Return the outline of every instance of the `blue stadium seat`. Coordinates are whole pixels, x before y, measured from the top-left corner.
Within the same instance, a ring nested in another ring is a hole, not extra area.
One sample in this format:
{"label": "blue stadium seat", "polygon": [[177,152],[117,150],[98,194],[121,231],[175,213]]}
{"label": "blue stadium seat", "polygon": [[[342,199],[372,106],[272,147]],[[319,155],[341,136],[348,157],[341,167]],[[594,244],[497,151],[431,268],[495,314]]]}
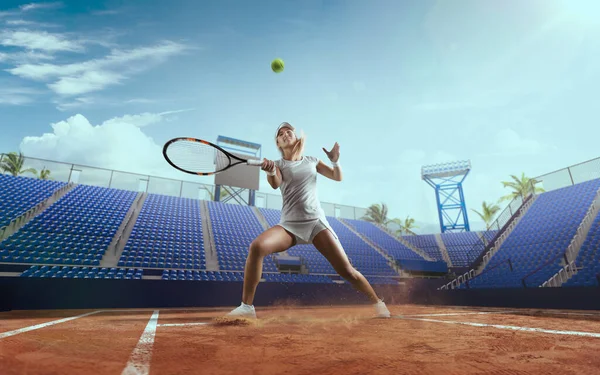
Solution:
{"label": "blue stadium seat", "polygon": [[18,217],[48,198],[55,192],[66,185],[64,182],[52,181],[20,176],[16,177],[4,174],[0,174],[0,228],[8,225],[10,221]]}
{"label": "blue stadium seat", "polygon": [[135,192],[82,185],[78,185],[55,203],[29,222],[17,232],[0,243],[0,248],[3,252],[2,261],[6,262],[27,263],[87,265],[88,266],[99,265],[106,250],[137,194]]}
{"label": "blue stadium seat", "polygon": [[54,278],[83,278],[106,279],[142,279],[143,273],[143,269],[101,268],[97,267],[51,266],[53,267],[33,265],[20,275],[20,277],[31,277]]}
{"label": "blue stadium seat", "polygon": [[581,247],[575,262],[578,269],[577,273],[563,284],[563,287],[582,286],[598,286],[598,280],[597,276],[600,275],[600,212],[594,220],[590,229]]}
{"label": "blue stadium seat", "polygon": [[401,237],[413,246],[421,250],[434,260],[443,260],[442,255],[434,235],[432,234],[425,235],[405,235]]}
{"label": "blue stadium seat", "polygon": [[153,194],[149,194],[145,200],[137,220],[118,262],[118,266],[125,267],[200,269],[206,268],[201,211],[199,200]]}
{"label": "blue stadium seat", "polygon": [[359,220],[344,219],[344,221],[353,227],[357,232],[366,237],[371,241],[384,250],[395,259],[399,260],[403,259],[424,260],[421,256],[392,236],[370,222]]}
{"label": "blue stadium seat", "polygon": [[[538,195],[536,200],[490,261],[483,273],[469,282],[470,288],[538,287],[559,271],[563,266],[562,257],[576,232],[600,186],[600,178]],[[572,282],[576,283],[581,277],[589,283],[594,283],[591,277],[587,278],[585,273]],[[592,260],[586,256],[587,252],[584,248],[579,261]]]}
{"label": "blue stadium seat", "polygon": [[485,244],[479,236],[477,232],[451,232],[447,233],[442,233],[441,236],[443,242],[452,263],[453,267],[468,267],[476,260],[485,248]]}

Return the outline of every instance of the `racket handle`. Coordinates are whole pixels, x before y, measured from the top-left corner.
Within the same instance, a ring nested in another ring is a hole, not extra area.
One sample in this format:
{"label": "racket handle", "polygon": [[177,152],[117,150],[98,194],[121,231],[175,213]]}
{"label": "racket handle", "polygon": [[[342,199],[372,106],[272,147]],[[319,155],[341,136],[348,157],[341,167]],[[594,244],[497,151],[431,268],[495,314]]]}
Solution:
{"label": "racket handle", "polygon": [[263,162],[261,160],[257,160],[251,159],[247,161],[248,166],[249,165],[256,166],[261,166]]}

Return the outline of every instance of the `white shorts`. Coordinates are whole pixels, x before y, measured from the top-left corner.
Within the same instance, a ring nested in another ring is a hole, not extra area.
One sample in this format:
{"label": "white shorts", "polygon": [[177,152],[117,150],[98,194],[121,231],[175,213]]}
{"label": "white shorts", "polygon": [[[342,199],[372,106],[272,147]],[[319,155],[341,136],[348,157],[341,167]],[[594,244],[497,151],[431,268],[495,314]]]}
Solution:
{"label": "white shorts", "polygon": [[312,244],[314,239],[322,230],[329,229],[337,241],[338,237],[329,224],[326,219],[319,218],[305,221],[281,222],[278,225],[282,227],[289,232],[295,237],[295,241],[294,245],[301,244]]}

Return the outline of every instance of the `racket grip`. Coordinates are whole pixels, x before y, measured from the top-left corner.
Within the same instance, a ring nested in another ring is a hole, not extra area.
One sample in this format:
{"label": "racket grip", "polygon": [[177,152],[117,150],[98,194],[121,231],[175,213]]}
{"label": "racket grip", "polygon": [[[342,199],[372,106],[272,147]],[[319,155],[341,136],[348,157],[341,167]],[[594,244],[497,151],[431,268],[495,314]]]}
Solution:
{"label": "racket grip", "polygon": [[247,161],[248,166],[249,165],[256,166],[261,166],[263,162],[261,161],[263,160],[257,160],[251,159]]}

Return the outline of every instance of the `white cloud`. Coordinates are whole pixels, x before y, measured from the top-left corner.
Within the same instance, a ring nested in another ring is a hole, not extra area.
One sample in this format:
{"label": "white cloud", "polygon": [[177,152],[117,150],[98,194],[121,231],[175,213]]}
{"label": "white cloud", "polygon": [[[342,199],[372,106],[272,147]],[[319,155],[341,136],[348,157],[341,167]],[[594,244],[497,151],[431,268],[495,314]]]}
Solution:
{"label": "white cloud", "polygon": [[19,87],[9,87],[2,85],[0,88],[0,105],[22,105],[30,103],[34,101],[34,96],[40,92],[29,88]]}
{"label": "white cloud", "polygon": [[0,18],[1,18],[7,17],[15,15],[15,12],[7,11],[0,11]]}
{"label": "white cloud", "polygon": [[31,50],[39,50],[49,52],[65,51],[72,52],[79,52],[83,50],[83,46],[79,43],[75,41],[68,40],[64,35],[55,33],[49,33],[45,31],[39,31],[19,30],[15,31],[10,30],[0,32],[0,45],[11,47],[19,47]]}
{"label": "white cloud", "polygon": [[157,144],[153,139],[145,134],[141,127],[153,123],[159,123],[177,110],[160,113],[148,113],[136,115],[127,115],[105,121],[99,125],[92,125],[87,118],[80,114],[75,115],[63,121],[51,124],[52,132],[37,136],[29,136],[24,138],[20,145],[20,150],[27,156],[37,158],[99,167],[143,174],[155,175],[180,179],[190,179],[183,174],[176,171],[167,164],[162,155],[162,145]]}
{"label": "white cloud", "polygon": [[189,47],[175,42],[167,41],[154,46],[142,47],[129,50],[114,50],[106,57],[82,62],[63,65],[51,64],[23,64],[8,70],[11,74],[24,78],[41,81],[56,80],[47,86],[57,93],[63,95],[79,95],[100,90],[108,86],[119,84],[129,76],[162,62],[174,55],[181,53]]}
{"label": "white cloud", "polygon": [[20,6],[21,11],[26,12],[35,10],[40,9],[49,9],[63,6],[61,2],[52,2],[50,3],[33,3],[25,4]]}
{"label": "white cloud", "polygon": [[95,100],[93,98],[85,97],[77,97],[79,98],[75,98],[71,101],[67,102],[56,102],[57,106],[56,108],[61,111],[66,111],[71,110],[82,107],[88,105],[94,104]]}
{"label": "white cloud", "polygon": [[114,85],[120,83],[124,76],[114,72],[100,71],[94,71],[84,72],[80,75],[63,77],[59,78],[56,82],[48,85],[48,87],[58,94],[67,96],[78,95],[100,90],[110,85]]}
{"label": "white cloud", "polygon": [[53,60],[54,58],[53,56],[46,53],[37,52],[33,51],[24,51],[26,52],[4,53],[0,52],[0,62],[11,63],[26,64],[31,63],[38,62],[42,60]]}
{"label": "white cloud", "polygon": [[106,121],[101,126],[110,125],[116,123],[123,123],[130,124],[134,125],[138,127],[144,127],[156,123],[158,123],[165,119],[168,121],[167,116],[179,113],[181,113],[193,110],[194,109],[185,109],[181,110],[168,111],[159,113],[145,113],[134,115],[125,115],[121,117],[117,117]]}
{"label": "white cloud", "polygon": [[103,16],[116,15],[122,13],[122,10],[114,9],[108,9],[106,10],[102,10],[94,11],[90,14],[98,16]]}
{"label": "white cloud", "polygon": [[156,101],[156,100],[144,98],[133,98],[135,99],[130,99],[124,102],[127,104],[148,104],[155,103]]}
{"label": "white cloud", "polygon": [[25,26],[46,27],[57,27],[60,25],[55,24],[45,23],[41,23],[33,21],[26,20],[20,19],[16,19],[12,20],[7,20],[5,23],[10,26]]}

